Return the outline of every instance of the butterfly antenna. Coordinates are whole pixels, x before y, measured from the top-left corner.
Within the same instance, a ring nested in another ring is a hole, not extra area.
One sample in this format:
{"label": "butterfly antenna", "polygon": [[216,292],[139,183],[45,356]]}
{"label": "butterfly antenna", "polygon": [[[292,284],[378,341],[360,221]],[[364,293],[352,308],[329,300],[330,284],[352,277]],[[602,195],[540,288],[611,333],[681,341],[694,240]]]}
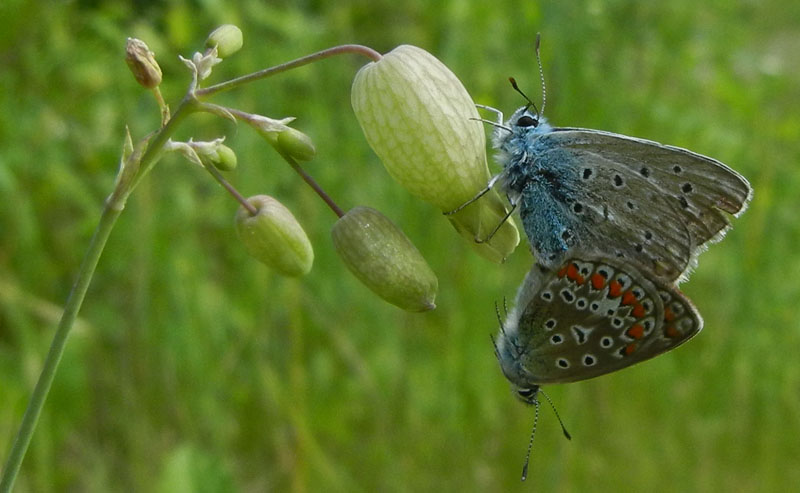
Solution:
{"label": "butterfly antenna", "polygon": [[536,112],[537,118],[540,114],[539,110],[535,104],[518,86],[516,81],[514,77],[509,77],[509,81],[511,84],[513,89],[521,95],[522,95],[524,99],[528,102],[528,106],[532,106]]}
{"label": "butterfly antenna", "polygon": [[535,411],[534,417],[534,421],[531,433],[524,463],[522,471],[521,481],[525,481],[527,477],[528,471],[529,461],[531,453],[537,427],[539,414],[539,408],[540,404],[537,399],[534,403]]}
{"label": "butterfly antenna", "polygon": [[543,114],[545,109],[546,101],[546,93],[545,80],[544,76],[542,63],[540,55],[540,40],[541,36],[538,32],[536,36],[535,46],[535,50],[541,83],[542,85],[542,103],[541,114]]}
{"label": "butterfly antenna", "polygon": [[557,410],[552,401],[549,397],[544,391],[540,389],[541,394],[544,396],[550,405],[561,426],[563,433],[568,440],[571,440],[571,436],[565,427],[563,423]]}

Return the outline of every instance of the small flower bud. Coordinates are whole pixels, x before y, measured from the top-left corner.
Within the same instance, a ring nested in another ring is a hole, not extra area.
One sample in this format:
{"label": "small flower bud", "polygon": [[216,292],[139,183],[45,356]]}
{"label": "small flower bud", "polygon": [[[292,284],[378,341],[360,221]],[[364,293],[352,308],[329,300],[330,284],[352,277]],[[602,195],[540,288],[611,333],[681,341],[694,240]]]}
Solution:
{"label": "small flower bud", "polygon": [[293,128],[289,127],[287,129],[278,133],[276,142],[275,144],[280,153],[284,153],[298,161],[309,161],[316,155],[316,150],[312,140],[309,136],[302,132]]}
{"label": "small flower bud", "polygon": [[248,253],[257,260],[287,276],[297,277],[308,273],[312,267],[314,255],[311,244],[306,234],[291,212],[277,200],[267,195],[256,195],[246,200],[258,210],[257,215],[251,215],[247,209],[240,207],[236,214],[236,226],[238,234]]}
{"label": "small flower bud", "polygon": [[241,49],[243,42],[242,32],[237,26],[230,24],[225,24],[214,30],[208,37],[205,43],[206,48],[212,48],[217,47],[217,56],[223,59],[228,57]]}
{"label": "small flower bud", "polygon": [[353,274],[381,298],[407,311],[426,311],[435,308],[434,300],[438,289],[438,281],[435,275],[417,249],[399,228],[377,210],[362,206],[353,208],[337,221],[332,230],[332,238],[336,250]]}
{"label": "small flower bud", "polygon": [[[367,64],[357,73],[352,86],[351,101],[356,116],[369,143],[392,177],[413,194],[435,205],[445,212],[452,211],[468,201],[487,185],[490,177],[487,164],[484,134],[475,105],[463,85],[447,67],[425,50],[404,44],[384,55],[381,60]],[[472,242],[484,240],[504,218],[504,212],[498,216],[497,205],[506,208],[493,189],[483,197],[448,218],[458,231]],[[513,222],[507,221],[490,240],[476,245],[477,250],[487,258],[500,261],[513,251],[520,239]]]}
{"label": "small flower bud", "polygon": [[218,141],[214,141],[205,146],[203,142],[193,142],[193,147],[204,164],[210,164],[222,171],[230,171],[236,168],[237,164],[237,157],[234,151],[229,147]]}
{"label": "small flower bud", "polygon": [[162,77],[162,73],[153,53],[143,41],[135,38],[127,38],[126,47],[126,56],[125,60],[138,83],[144,87],[151,89],[156,87],[161,83]]}

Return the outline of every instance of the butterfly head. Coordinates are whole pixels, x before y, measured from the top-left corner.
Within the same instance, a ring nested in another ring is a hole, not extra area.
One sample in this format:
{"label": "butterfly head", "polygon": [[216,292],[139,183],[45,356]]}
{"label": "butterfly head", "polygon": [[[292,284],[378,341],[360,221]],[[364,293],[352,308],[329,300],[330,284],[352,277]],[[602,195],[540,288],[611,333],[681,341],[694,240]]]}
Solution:
{"label": "butterfly head", "polygon": [[[493,339],[495,353],[503,373],[511,385],[512,390],[516,397],[526,404],[533,405],[538,405],[537,396],[540,387],[535,383],[535,379],[525,367],[523,362],[526,349],[521,340],[517,325],[519,321],[518,308],[514,307],[507,315],[505,322],[500,322],[500,330],[497,340]],[[517,298],[528,298],[532,281],[527,281],[521,288]]]}
{"label": "butterfly head", "polygon": [[503,126],[495,128],[492,141],[494,148],[499,151],[498,162],[507,163],[511,160],[524,154],[539,136],[551,132],[552,128],[545,118],[537,113],[529,104],[516,110]]}
{"label": "butterfly head", "polygon": [[513,387],[516,397],[524,403],[530,405],[537,405],[538,403],[537,397],[539,392],[539,386],[535,385],[530,387],[519,387],[515,385]]}
{"label": "butterfly head", "polygon": [[519,108],[515,111],[505,124],[507,128],[512,130],[506,134],[517,135],[527,135],[532,133],[537,134],[548,132],[552,130],[545,117],[540,115],[530,104]]}

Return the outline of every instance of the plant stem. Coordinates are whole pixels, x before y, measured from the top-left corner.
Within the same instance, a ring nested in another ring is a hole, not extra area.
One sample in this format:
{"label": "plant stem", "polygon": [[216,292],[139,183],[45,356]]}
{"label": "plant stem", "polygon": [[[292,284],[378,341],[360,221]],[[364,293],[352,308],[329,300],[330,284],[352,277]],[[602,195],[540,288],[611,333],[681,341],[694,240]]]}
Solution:
{"label": "plant stem", "polygon": [[229,183],[213,165],[204,165],[205,168],[222,187],[236,200],[253,216],[258,215],[258,210],[243,197],[234,186]]}
{"label": "plant stem", "polygon": [[77,317],[101,255],[115,223],[124,208],[127,198],[141,179],[152,167],[157,160],[160,150],[173,132],[177,124],[193,110],[195,100],[187,98],[181,104],[169,122],[151,137],[143,154],[125,165],[132,166],[138,165],[137,173],[129,179],[121,180],[106,201],[98,224],[79,270],[76,280],[65,304],[65,308],[52,341],[40,375],[29,402],[21,424],[0,479],[0,493],[10,493],[19,471],[59,365],[69,333]]}
{"label": "plant stem", "polygon": [[47,396],[50,389],[63,353],[66,341],[80,308],[109,235],[121,211],[110,202],[105,205],[101,217],[83,261],[74,285],[66,302],[64,312],[54,336],[40,376],[32,395],[10,454],[4,468],[0,488],[0,492],[5,493],[10,492],[20,468]]}
{"label": "plant stem", "polygon": [[195,94],[200,99],[210,96],[218,92],[229,90],[249,82],[260,79],[326,58],[337,55],[350,53],[363,55],[375,61],[381,60],[382,56],[377,52],[371,48],[365,46],[353,44],[346,44],[327,49],[272,67],[230,80],[202,89],[197,90]]}
{"label": "plant stem", "polygon": [[345,213],[321,187],[293,158],[281,152],[280,154],[301,177],[320,197],[332,210],[340,219]]}

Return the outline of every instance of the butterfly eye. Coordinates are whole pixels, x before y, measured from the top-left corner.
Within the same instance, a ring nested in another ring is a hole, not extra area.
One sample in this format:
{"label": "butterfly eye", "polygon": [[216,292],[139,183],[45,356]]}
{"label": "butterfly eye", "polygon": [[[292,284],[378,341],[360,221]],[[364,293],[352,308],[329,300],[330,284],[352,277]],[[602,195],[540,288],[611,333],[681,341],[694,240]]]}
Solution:
{"label": "butterfly eye", "polygon": [[528,115],[524,115],[517,120],[516,124],[520,127],[538,127],[538,120]]}

